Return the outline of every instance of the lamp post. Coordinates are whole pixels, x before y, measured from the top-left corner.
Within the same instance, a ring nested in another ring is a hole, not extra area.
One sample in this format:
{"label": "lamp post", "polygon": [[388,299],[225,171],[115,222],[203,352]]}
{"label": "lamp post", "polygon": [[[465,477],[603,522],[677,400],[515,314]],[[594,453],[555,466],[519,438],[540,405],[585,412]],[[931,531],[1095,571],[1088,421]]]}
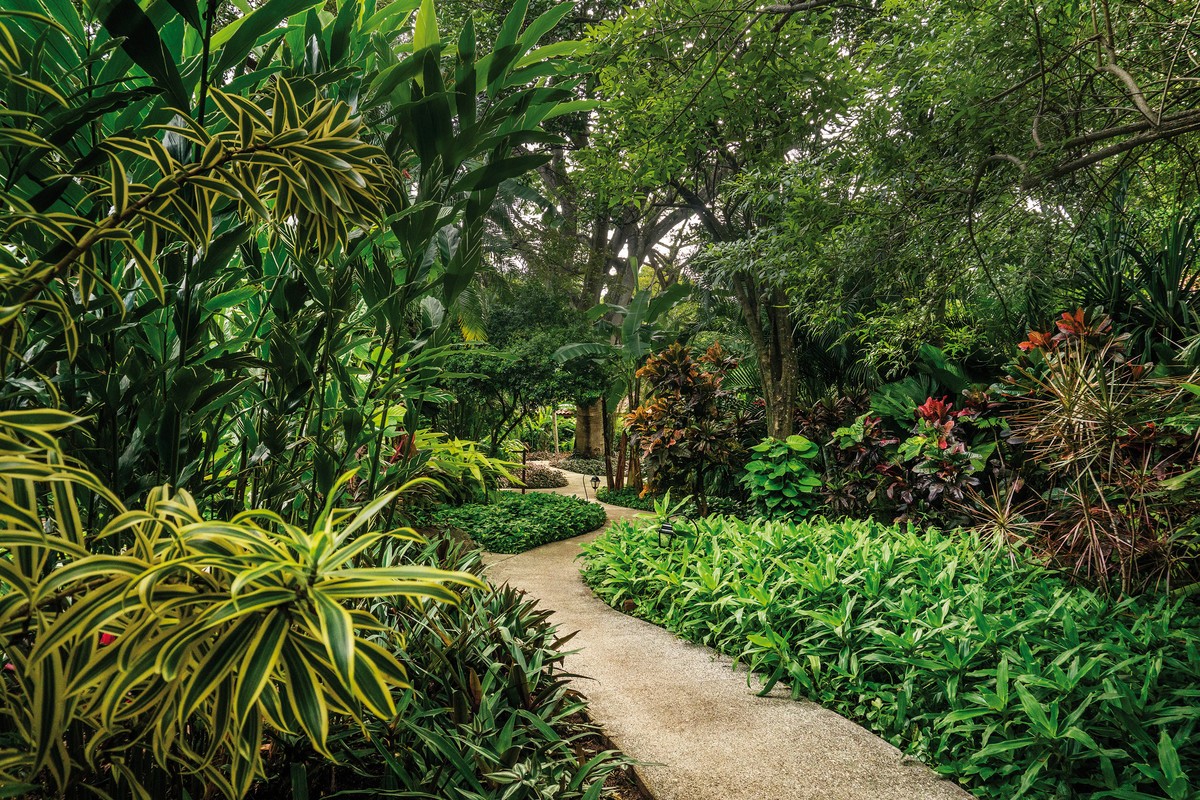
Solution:
{"label": "lamp post", "polygon": [[594,495],[598,490],[600,480],[597,476],[592,476],[591,481],[592,488]]}
{"label": "lamp post", "polygon": [[668,541],[677,534],[670,518],[666,518],[662,523],[658,531],[658,535],[659,545],[662,546],[664,536],[668,537]]}

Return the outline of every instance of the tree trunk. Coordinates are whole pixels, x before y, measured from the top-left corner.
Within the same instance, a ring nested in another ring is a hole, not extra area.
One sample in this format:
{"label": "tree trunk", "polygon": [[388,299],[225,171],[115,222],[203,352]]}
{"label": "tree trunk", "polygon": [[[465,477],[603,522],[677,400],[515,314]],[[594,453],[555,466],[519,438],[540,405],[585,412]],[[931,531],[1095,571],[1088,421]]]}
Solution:
{"label": "tree trunk", "polygon": [[592,229],[585,260],[581,291],[578,308],[582,311],[590,308],[600,302],[609,266],[609,243],[610,223],[608,215],[602,213],[595,216],[592,221]]}
{"label": "tree trunk", "polygon": [[607,404],[602,398],[601,403],[601,426],[603,434],[603,457],[605,465],[606,485],[610,492],[615,490],[611,453],[612,428],[610,424],[610,416],[608,412]]}
{"label": "tree trunk", "polygon": [[784,439],[793,433],[798,391],[798,364],[792,331],[793,324],[786,295],[781,288],[762,293],[755,281],[745,276],[734,279],[734,293],[742,309],[744,320],[758,359],[766,409],[767,434],[772,438]]}
{"label": "tree trunk", "polygon": [[768,327],[772,340],[772,368],[771,372],[772,392],[775,398],[773,419],[768,419],[770,435],[778,439],[785,439],[794,432],[797,403],[799,370],[793,333],[794,324],[788,299],[782,290],[777,289],[772,292],[771,303],[767,310]]}
{"label": "tree trunk", "polygon": [[640,460],[638,456],[636,442],[631,441],[629,454],[627,486],[632,489],[640,493],[644,486]]}
{"label": "tree trunk", "polygon": [[590,458],[601,458],[604,452],[603,414],[601,401],[598,400],[589,405],[576,405],[576,426],[574,454],[581,457]]}
{"label": "tree trunk", "polygon": [[619,491],[624,488],[625,484],[626,456],[628,445],[628,435],[623,431],[619,440],[618,448],[617,463],[615,473],[615,489]]}

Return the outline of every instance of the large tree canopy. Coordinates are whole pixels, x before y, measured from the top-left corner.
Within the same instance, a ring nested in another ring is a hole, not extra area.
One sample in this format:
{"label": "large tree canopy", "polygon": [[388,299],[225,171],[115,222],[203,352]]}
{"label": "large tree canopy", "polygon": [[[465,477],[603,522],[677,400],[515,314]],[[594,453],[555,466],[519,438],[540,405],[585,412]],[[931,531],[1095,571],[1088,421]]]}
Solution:
{"label": "large tree canopy", "polygon": [[[1063,301],[1065,267],[1079,257],[1097,214],[1109,206],[1118,182],[1131,204],[1171,212],[1189,201],[1200,181],[1195,159],[1200,119],[1194,109],[1200,43],[1190,10],[1173,3],[938,2],[741,4],[720,0],[658,0],[631,8],[588,29],[600,108],[593,114],[591,147],[570,162],[596,202],[647,220],[670,210],[684,213],[685,272],[735,302],[743,316],[746,344],[756,353],[774,432],[783,434],[808,377],[870,380],[906,369],[922,341],[934,341],[966,359],[984,360],[1030,320],[1043,318]],[[838,365],[853,356],[859,359],[857,376]]]}

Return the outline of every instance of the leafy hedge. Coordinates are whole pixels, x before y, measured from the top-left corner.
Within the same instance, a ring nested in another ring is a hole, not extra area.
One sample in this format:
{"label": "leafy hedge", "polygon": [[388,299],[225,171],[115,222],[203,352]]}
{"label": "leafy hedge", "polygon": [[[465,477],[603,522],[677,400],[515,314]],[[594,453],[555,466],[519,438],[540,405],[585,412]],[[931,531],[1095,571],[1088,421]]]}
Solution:
{"label": "leafy hedge", "polygon": [[710,518],[697,523],[698,533],[659,547],[654,524],[619,523],[587,548],[586,579],[606,602],[618,607],[633,605],[635,614],[745,661],[761,674],[862,723],[984,798],[1197,798],[1200,772],[1200,611],[1191,599],[1114,598],[1070,585],[1037,565],[1013,562],[1006,553],[994,554],[975,536],[891,527],[872,522],[816,520],[800,524]]}
{"label": "leafy hedge", "polygon": [[[616,506],[652,512],[655,510],[655,503],[664,500],[663,495],[649,495],[641,497],[639,491],[627,488],[613,491],[601,486],[596,493],[596,498],[601,502]],[[743,518],[751,515],[751,510],[747,501],[736,498],[721,496],[709,496],[707,500],[710,513]],[[678,514],[690,519],[698,514],[695,503],[690,500],[678,510]]]}
{"label": "leafy hedge", "polygon": [[655,499],[661,499],[654,495],[641,496],[638,490],[627,488],[616,490],[611,490],[602,486],[597,489],[596,498],[601,502],[620,507],[649,511],[653,511]]}
{"label": "leafy hedge", "polygon": [[492,503],[477,503],[445,508],[434,512],[431,519],[436,525],[459,528],[488,550],[500,553],[518,553],[543,544],[580,535],[603,525],[607,518],[604,510],[600,505],[569,496],[546,493],[529,493],[501,492]]}
{"label": "leafy hedge", "polygon": [[[267,772],[275,778],[256,787],[255,798],[323,796],[332,785],[341,790],[339,797],[419,796],[517,800],[539,800],[551,796],[565,800],[591,800],[607,795],[602,787],[607,776],[627,762],[616,753],[599,749],[595,728],[586,722],[586,703],[570,689],[562,667],[557,628],[546,620],[551,612],[537,607],[534,601],[506,585],[491,590],[466,592],[460,605],[422,605],[386,600],[371,601],[370,611],[385,624],[378,641],[405,663],[412,688],[399,697],[400,714],[391,722],[370,718],[364,732],[348,720],[331,735],[338,764],[318,754],[302,739],[277,741],[270,751],[273,760]],[[460,541],[433,543],[402,542],[389,547],[382,560],[391,564],[431,564],[483,575],[477,551]]]}

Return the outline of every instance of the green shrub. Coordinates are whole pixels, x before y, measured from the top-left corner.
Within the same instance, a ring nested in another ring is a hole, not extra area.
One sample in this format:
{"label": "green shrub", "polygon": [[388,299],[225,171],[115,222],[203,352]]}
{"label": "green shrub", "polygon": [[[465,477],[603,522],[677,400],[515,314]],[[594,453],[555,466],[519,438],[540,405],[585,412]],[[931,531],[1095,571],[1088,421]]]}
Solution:
{"label": "green shrub", "polygon": [[1200,770],[1200,612],[1191,598],[1116,598],[1066,583],[1045,569],[984,548],[976,535],[942,533],[861,521],[786,523],[709,518],[696,523],[697,531],[659,547],[655,524],[619,523],[587,548],[586,578],[603,600],[619,608],[632,603],[636,614],[746,662],[771,684],[790,683],[794,696],[806,696],[860,722],[984,798],[1195,798]]}
{"label": "green shrub", "polygon": [[[190,494],[163,486],[151,492],[142,509],[127,508],[94,473],[67,465],[67,455],[57,447],[57,436],[79,420],[63,411],[0,411],[0,504],[5,517],[0,575],[0,752],[0,795],[177,797],[199,792],[211,797],[242,798],[262,769],[262,739],[278,731],[307,738],[315,751],[330,754],[330,717],[352,727],[370,718],[394,720],[404,716],[395,696],[410,684],[402,663],[370,640],[383,623],[360,610],[361,598],[394,598],[434,614],[432,600],[458,602],[447,584],[484,589],[476,576],[419,566],[363,563],[361,551],[401,537],[376,529],[376,516],[402,494],[394,490],[359,509],[337,509],[329,502],[308,531],[261,510],[246,511],[227,521],[206,519]],[[92,496],[92,520],[108,518],[106,525],[84,523],[78,498]]]}
{"label": "green shrub", "polygon": [[809,463],[819,455],[819,447],[802,435],[792,435],[785,440],[767,439],[750,449],[755,455],[746,467],[742,482],[750,494],[750,505],[756,512],[773,519],[798,519],[807,516],[815,507],[820,499],[821,480]]}
{"label": "green shrub", "polygon": [[[613,491],[601,486],[596,493],[597,500],[611,505],[645,511],[654,511],[656,502],[664,500],[664,495],[649,495],[641,497],[639,491],[627,488]],[[717,496],[707,498],[710,514],[734,516],[744,518],[751,514],[747,502],[734,498]],[[701,516],[694,501],[690,499],[680,509],[681,516],[690,517]]]}
{"label": "green shrub", "polygon": [[509,467],[514,479],[501,478],[499,482],[502,488],[519,487],[523,481],[525,488],[538,489],[560,488],[568,485],[568,479],[561,471],[539,465],[530,465],[523,467]]}
{"label": "green shrub", "polygon": [[605,463],[602,459],[581,457],[572,455],[555,463],[557,468],[580,474],[603,476],[607,473]]}
{"label": "green shrub", "polygon": [[642,497],[640,491],[630,488],[625,488],[617,490],[610,490],[606,487],[599,487],[596,492],[596,499],[602,502],[621,507],[649,511],[654,511],[654,501],[660,497],[656,495],[649,495]]}
{"label": "green shrub", "polygon": [[607,516],[600,505],[569,496],[545,493],[520,494],[513,492],[501,492],[492,503],[467,504],[435,511],[431,520],[438,525],[459,528],[488,550],[500,553],[518,553],[543,544],[573,537],[595,529],[605,523]]}
{"label": "green shrub", "polygon": [[[384,599],[372,601],[367,609],[389,629],[378,640],[408,666],[412,687],[397,700],[401,713],[394,722],[368,721],[365,732],[350,724],[331,732],[339,764],[321,757],[303,740],[277,740],[267,774],[278,777],[260,786],[256,798],[301,797],[295,788],[306,784],[311,797],[322,796],[335,785],[348,797],[372,798],[390,796],[524,800],[601,798],[597,785],[625,762],[613,752],[580,755],[581,739],[595,734],[595,728],[586,722],[586,703],[571,689],[563,671],[556,627],[547,621],[550,611],[536,606],[536,601],[505,585],[492,590],[465,592],[460,605],[420,607]],[[382,563],[442,566],[483,577],[478,551],[461,542],[442,541],[435,543],[403,542],[372,554]]]}
{"label": "green shrub", "polygon": [[719,496],[708,498],[708,508],[710,515],[725,516],[731,516],[743,519],[753,516],[752,509],[749,502],[737,498]]}

